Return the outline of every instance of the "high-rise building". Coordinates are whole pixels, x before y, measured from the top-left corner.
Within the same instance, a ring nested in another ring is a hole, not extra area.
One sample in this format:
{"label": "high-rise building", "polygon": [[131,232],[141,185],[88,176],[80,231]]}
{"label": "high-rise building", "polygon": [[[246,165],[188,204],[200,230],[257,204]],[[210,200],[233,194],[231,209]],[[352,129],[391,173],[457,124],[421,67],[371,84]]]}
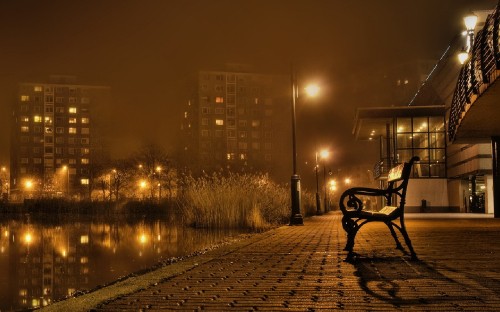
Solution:
{"label": "high-rise building", "polygon": [[275,176],[281,174],[280,169],[290,168],[289,148],[291,143],[290,108],[290,85],[289,78],[285,76],[251,73],[239,67],[224,71],[199,71],[197,78],[196,87],[184,113],[184,119],[182,127],[185,137],[183,158],[187,166],[197,171],[202,170],[207,171],[225,169],[233,171],[256,172],[268,172]]}
{"label": "high-rise building", "polygon": [[97,134],[95,130],[95,119],[91,112],[96,105],[102,105],[108,100],[109,88],[100,86],[78,85],[74,77],[62,76],[51,76],[50,83],[20,83],[18,93],[17,100],[14,105],[11,136],[11,163],[10,182],[11,200],[21,200],[25,198],[52,197],[85,197],[90,183],[90,172],[93,154],[99,146]]}

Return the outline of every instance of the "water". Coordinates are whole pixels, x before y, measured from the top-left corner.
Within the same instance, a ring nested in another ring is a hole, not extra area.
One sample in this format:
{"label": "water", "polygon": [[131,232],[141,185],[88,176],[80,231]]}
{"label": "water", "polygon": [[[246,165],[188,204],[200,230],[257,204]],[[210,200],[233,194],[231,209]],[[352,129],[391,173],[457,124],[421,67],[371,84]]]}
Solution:
{"label": "water", "polygon": [[42,306],[70,295],[76,291],[93,289],[97,286],[106,284],[136,271],[148,268],[161,260],[190,254],[195,251],[217,244],[229,236],[239,234],[237,231],[222,231],[186,228],[178,225],[173,219],[167,220],[142,216],[119,216],[100,218],[87,216],[49,215],[11,214],[0,216],[0,311],[25,309]]}

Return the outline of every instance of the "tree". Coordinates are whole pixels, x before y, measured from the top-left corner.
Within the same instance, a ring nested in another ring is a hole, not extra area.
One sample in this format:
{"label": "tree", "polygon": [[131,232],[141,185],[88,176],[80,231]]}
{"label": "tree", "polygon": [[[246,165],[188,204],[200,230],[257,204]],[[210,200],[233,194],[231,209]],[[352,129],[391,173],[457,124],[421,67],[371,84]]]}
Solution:
{"label": "tree", "polygon": [[166,188],[171,199],[175,182],[175,170],[173,170],[172,162],[165,151],[157,145],[153,144],[145,144],[134,156],[133,158],[136,164],[137,177],[139,181],[145,181],[147,186],[145,187],[149,188],[149,195],[150,199],[158,198],[160,201],[162,197],[162,191]]}

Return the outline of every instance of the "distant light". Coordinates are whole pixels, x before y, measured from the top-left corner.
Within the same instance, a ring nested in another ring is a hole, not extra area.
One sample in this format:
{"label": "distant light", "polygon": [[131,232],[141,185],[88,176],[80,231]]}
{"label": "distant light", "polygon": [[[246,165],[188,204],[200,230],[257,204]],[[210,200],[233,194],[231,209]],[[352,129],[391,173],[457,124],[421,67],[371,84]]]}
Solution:
{"label": "distant light", "polygon": [[308,85],[305,89],[306,92],[309,96],[314,97],[318,95],[320,90],[319,86],[318,86],[314,84],[310,84],[312,85]]}
{"label": "distant light", "polygon": [[478,17],[474,14],[472,13],[465,17],[464,18],[464,22],[467,30],[469,31],[473,31],[475,28],[477,21]]}
{"label": "distant light", "polygon": [[321,153],[320,154],[321,158],[325,159],[329,157],[329,153],[330,154],[328,150],[323,150],[319,152]]}
{"label": "distant light", "polygon": [[33,238],[31,234],[29,233],[27,233],[24,237],[24,241],[28,244],[30,244],[32,242]]}
{"label": "distant light", "polygon": [[31,180],[27,180],[25,183],[25,187],[28,189],[31,189],[33,186],[33,182]]}

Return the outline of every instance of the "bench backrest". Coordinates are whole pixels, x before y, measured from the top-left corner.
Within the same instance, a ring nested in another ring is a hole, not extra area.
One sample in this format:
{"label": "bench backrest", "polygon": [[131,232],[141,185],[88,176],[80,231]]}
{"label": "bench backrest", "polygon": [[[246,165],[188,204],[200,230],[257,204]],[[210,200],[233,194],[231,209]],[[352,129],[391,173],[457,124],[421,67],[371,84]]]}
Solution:
{"label": "bench backrest", "polygon": [[[387,189],[389,192],[399,196],[400,200],[400,208],[404,208],[406,194],[406,190],[409,178],[411,174],[412,167],[414,162],[419,161],[419,157],[415,156],[416,157],[412,157],[408,163],[404,163],[394,167],[389,171],[388,176],[388,185]],[[392,202],[392,197],[388,197],[388,202],[389,206]],[[401,181],[397,187],[396,184],[397,181]]]}

